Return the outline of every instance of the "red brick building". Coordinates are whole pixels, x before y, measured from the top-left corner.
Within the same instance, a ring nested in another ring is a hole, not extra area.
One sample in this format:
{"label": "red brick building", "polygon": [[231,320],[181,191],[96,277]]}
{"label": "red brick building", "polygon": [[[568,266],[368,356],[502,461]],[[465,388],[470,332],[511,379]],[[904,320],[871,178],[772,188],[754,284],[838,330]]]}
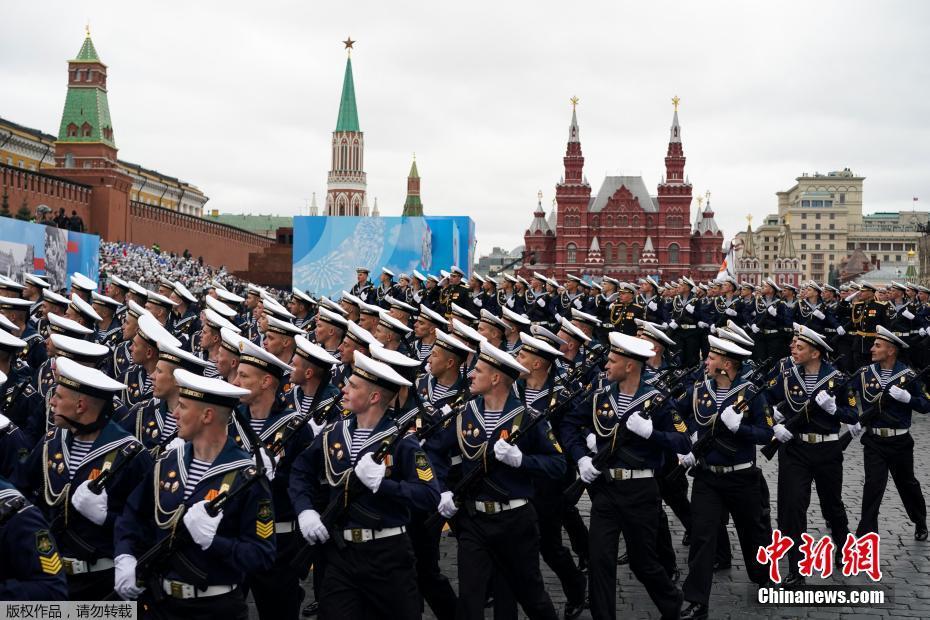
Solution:
{"label": "red brick building", "polygon": [[675,98],[675,109],[665,161],[665,173],[653,197],[641,176],[606,176],[594,197],[585,174],[575,100],[564,162],[564,176],[556,186],[557,211],[554,230],[547,220],[540,201],[531,224],[525,234],[525,250],[533,254],[534,264],[525,263],[525,270],[544,272],[561,280],[569,273],[597,276],[609,275],[626,282],[648,274],[657,274],[663,281],[687,275],[695,279],[711,279],[717,275],[722,259],[723,236],[716,224],[709,200],[692,227],[691,218],[692,186],[684,172],[685,160]]}

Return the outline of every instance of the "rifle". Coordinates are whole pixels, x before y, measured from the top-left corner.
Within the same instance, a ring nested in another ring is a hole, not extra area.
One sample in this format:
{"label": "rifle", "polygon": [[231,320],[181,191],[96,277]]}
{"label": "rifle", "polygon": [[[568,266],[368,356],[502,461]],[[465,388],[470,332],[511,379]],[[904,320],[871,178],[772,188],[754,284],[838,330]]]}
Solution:
{"label": "rifle", "polygon": [[27,506],[27,500],[21,495],[16,495],[0,503],[0,527],[4,526],[5,524]]}
{"label": "rifle", "polygon": [[[138,558],[136,568],[137,583],[145,586],[157,602],[164,596],[159,577],[160,572],[177,551],[180,543],[190,541],[190,535],[186,527],[177,528],[187,507],[182,503],[172,517],[172,530],[167,536],[147,550]],[[228,502],[249,488],[265,476],[261,467],[250,466],[242,470],[243,481],[232,491],[224,490],[205,505],[206,513],[215,518]],[[120,595],[114,590],[102,600],[116,600]],[[193,567],[188,563],[188,567]]]}
{"label": "rifle", "polygon": [[[748,381],[749,385],[758,389],[749,398],[734,405],[734,409],[743,415],[747,411],[751,402],[756,398],[763,394],[763,391],[757,387],[760,382],[770,370],[767,364],[760,366],[753,372]],[[699,459],[710,450],[717,438],[718,433],[716,423],[711,431],[699,438],[697,442],[693,444],[691,452]],[[680,462],[671,471],[666,477],[666,481],[671,481],[676,479],[685,473],[686,469]],[[774,356],[767,359],[771,360]]]}
{"label": "rifle", "polygon": [[[886,385],[878,399],[859,415],[859,424],[863,426],[868,426],[879,418],[882,412],[881,407],[881,401],[888,392],[893,383]],[[923,375],[930,371],[930,365],[923,368],[898,387],[905,389],[910,385],[915,382]],[[850,444],[852,440],[852,433],[845,433],[839,440],[844,451]]]}
{"label": "rifle", "polygon": [[302,430],[309,422],[312,419],[314,423],[318,425],[323,423],[327,418],[331,410],[336,406],[341,404],[341,399],[338,395],[333,398],[332,402],[328,405],[322,411],[318,411],[316,406],[324,388],[330,384],[322,382],[314,395],[310,408],[307,412],[291,419],[285,427],[281,437],[273,442],[268,450],[275,456],[279,456],[282,451],[289,440]]}
{"label": "rifle", "polygon": [[[554,413],[561,411],[574,403],[577,398],[593,390],[595,386],[593,383],[585,386],[581,386],[572,392],[560,403],[546,412],[534,417],[524,426],[519,427],[512,433],[501,432],[501,439],[513,446],[526,433],[544,420],[548,420]],[[457,506],[461,504],[462,498],[469,490],[473,488],[492,472],[497,459],[481,459],[485,462],[483,467],[476,467],[463,476],[453,491],[453,499]],[[444,518],[439,512],[435,512],[426,519],[425,524],[426,529],[432,528],[439,524]]]}

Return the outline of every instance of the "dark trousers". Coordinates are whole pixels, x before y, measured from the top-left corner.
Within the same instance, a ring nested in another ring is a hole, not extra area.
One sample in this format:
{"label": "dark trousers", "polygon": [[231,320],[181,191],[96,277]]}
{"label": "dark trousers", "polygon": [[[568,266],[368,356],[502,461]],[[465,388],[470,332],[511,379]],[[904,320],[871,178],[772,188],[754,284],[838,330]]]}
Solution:
{"label": "dark trousers", "polygon": [[781,333],[767,334],[760,333],[755,339],[756,345],[753,349],[753,357],[758,364],[770,359],[773,362],[786,356],[789,354],[789,347]]}
{"label": "dark trousers", "polygon": [[438,620],[450,620],[455,617],[457,601],[456,595],[448,580],[442,573],[439,567],[439,547],[442,530],[442,522],[428,528],[424,525],[428,515],[419,511],[413,511],[408,529],[416,560],[417,583],[421,596]]}
{"label": "dark trousers", "polygon": [[692,329],[682,329],[677,332],[678,340],[681,346],[681,366],[686,368],[691,367],[698,363],[702,358],[700,357],[702,344],[701,331],[696,327]]}
{"label": "dark trousers", "polygon": [[295,620],[299,617],[300,605],[304,596],[304,592],[300,585],[301,573],[289,565],[304,541],[298,530],[284,534],[276,534],[276,544],[277,550],[275,562],[271,569],[247,576],[245,586],[246,595],[251,590],[259,616],[263,620],[291,619]]}
{"label": "dark trousers", "polygon": [[105,570],[74,575],[67,575],[68,593],[68,600],[75,601],[100,601],[114,590],[114,568]]}
{"label": "dark trousers", "polygon": [[691,509],[688,497],[688,478],[684,475],[680,475],[670,480],[667,476],[677,465],[677,456],[673,454],[666,456],[661,474],[657,479],[661,498],[669,507],[682,524],[686,532],[690,534],[691,526]]}
{"label": "dark trousers", "polygon": [[232,592],[217,596],[203,598],[179,599],[166,596],[157,605],[144,602],[145,593],[140,600],[139,617],[148,620],[213,620],[220,618],[234,620],[248,620],[249,616],[244,594],[240,587]]}
{"label": "dark trousers", "polygon": [[563,513],[562,525],[565,531],[568,536],[572,551],[579,559],[579,562],[583,561],[587,563],[588,557],[589,539],[588,528],[576,505],[567,505]]}
{"label": "dark trousers", "polygon": [[531,619],[557,619],[556,612],[543,582],[539,566],[539,532],[536,512],[531,503],[518,508],[493,514],[473,512],[465,505],[454,518],[458,544],[459,603],[457,617],[462,620],[478,620],[484,618],[484,606],[488,577],[496,568],[498,576],[504,579],[526,615]]}
{"label": "dark trousers", "polygon": [[748,469],[722,474],[715,474],[703,469],[696,469],[691,498],[692,514],[692,526],[691,545],[689,549],[689,573],[683,585],[684,598],[691,602],[708,604],[713,580],[713,565],[717,549],[717,538],[723,516],[727,511],[732,515],[739,539],[744,560],[750,580],[760,585],[767,580],[767,568],[755,561],[758,547],[770,544],[771,532],[764,529],[761,516],[762,502],[758,478],[762,473],[754,467]]}
{"label": "dark trousers", "polygon": [[565,487],[557,481],[547,480],[537,480],[535,486],[535,494],[532,502],[539,518],[540,542],[540,551],[542,558],[558,577],[567,601],[574,604],[583,602],[586,579],[576,564],[569,550],[562,543],[562,518],[564,511],[563,491]]}
{"label": "dark trousers", "polygon": [[[416,585],[415,557],[409,537],[404,534],[360,543],[345,542],[341,547],[333,542],[326,543],[326,570],[322,587],[319,616],[321,620],[336,620],[405,619],[421,617],[421,604]],[[338,530],[332,534],[340,535]]]}
{"label": "dark trousers", "polygon": [[871,349],[875,337],[853,336],[853,345],[852,349],[854,366],[857,369],[862,367],[871,363]]}
{"label": "dark trousers", "polygon": [[681,608],[682,596],[658,558],[658,517],[662,507],[655,478],[646,478],[621,481],[612,481],[592,487],[589,492],[592,496],[590,528],[590,565],[589,572],[591,613],[594,618],[616,618],[616,575],[619,535],[623,534],[631,568],[636,577],[644,586],[663,618],[677,618]]}
{"label": "dark trousers", "polygon": [[792,573],[798,573],[798,563],[802,556],[800,551],[801,534],[807,532],[807,512],[810,505],[812,481],[816,486],[824,518],[830,523],[833,539],[838,547],[842,547],[848,533],[848,521],[841,495],[843,472],[843,450],[839,441],[810,444],[796,440],[782,445],[779,449],[778,488],[778,525],[783,534],[792,538],[796,543],[788,552],[789,568]]}
{"label": "dark trousers", "polygon": [[861,517],[856,533],[858,537],[869,532],[878,532],[878,515],[890,472],[909,519],[915,523],[926,523],[926,506],[920,485],[914,476],[913,455],[914,441],[911,434],[883,438],[870,434],[864,434],[862,438],[865,478],[863,492]]}

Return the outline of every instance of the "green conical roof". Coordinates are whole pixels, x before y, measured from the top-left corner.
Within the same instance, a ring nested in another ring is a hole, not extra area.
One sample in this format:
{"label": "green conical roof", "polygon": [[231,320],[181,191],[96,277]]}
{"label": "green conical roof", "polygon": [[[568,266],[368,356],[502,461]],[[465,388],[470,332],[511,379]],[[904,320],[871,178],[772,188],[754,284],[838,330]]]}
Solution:
{"label": "green conical roof", "polygon": [[418,170],[416,164],[416,160],[414,159],[412,163],[410,171],[408,175],[409,178],[419,178]]}
{"label": "green conical roof", "polygon": [[[80,81],[73,81],[69,84],[57,140],[63,142],[100,142],[116,148],[105,86],[99,80],[85,85]],[[88,33],[77,58],[71,61],[76,63],[91,62],[102,65]],[[78,69],[84,72],[84,65],[78,64]],[[86,71],[92,71],[89,66]]]}
{"label": "green conical roof", "polygon": [[88,33],[80,50],[77,56],[74,60],[84,61],[101,62],[96,51],[89,33]]}
{"label": "green conical roof", "polygon": [[335,131],[351,131],[356,132],[360,131],[356,103],[351,58],[347,58],[343,87],[337,123]]}

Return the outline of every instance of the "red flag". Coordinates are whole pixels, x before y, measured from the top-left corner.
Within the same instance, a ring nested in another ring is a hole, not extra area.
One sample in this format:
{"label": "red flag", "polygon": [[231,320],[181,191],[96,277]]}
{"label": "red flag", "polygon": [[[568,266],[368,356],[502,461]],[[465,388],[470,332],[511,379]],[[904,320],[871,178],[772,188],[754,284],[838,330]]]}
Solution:
{"label": "red flag", "polygon": [[45,271],[45,258],[38,257],[33,259],[33,269],[37,271]]}
{"label": "red flag", "polygon": [[67,244],[67,253],[74,253],[78,252],[78,243],[75,241],[69,241]]}

